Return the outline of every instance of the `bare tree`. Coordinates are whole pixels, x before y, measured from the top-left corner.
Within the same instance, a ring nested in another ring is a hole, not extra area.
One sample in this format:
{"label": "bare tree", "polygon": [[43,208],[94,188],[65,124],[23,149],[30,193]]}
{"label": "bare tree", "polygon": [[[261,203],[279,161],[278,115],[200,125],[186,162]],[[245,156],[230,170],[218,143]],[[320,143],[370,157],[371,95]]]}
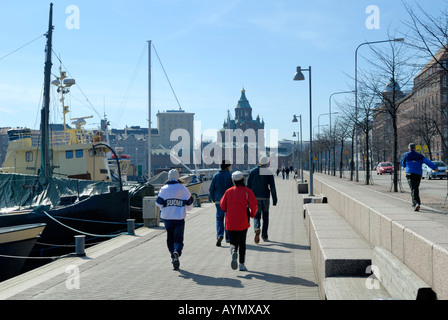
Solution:
{"label": "bare tree", "polygon": [[[412,94],[406,94],[400,89],[411,85],[416,69],[415,64],[411,63],[413,56],[408,47],[401,42],[390,42],[389,45],[378,47],[370,47],[374,57],[370,62],[372,67],[371,72],[363,74],[363,85],[379,99],[382,103],[376,112],[382,112],[389,115],[392,123],[393,145],[393,155],[392,155],[394,167],[394,192],[398,192],[398,169],[400,165],[398,139],[398,117],[400,108],[406,101],[412,97]],[[384,82],[389,81],[384,88]]]}
{"label": "bare tree", "polygon": [[[365,176],[366,178],[365,183],[370,184],[370,169],[371,165],[370,161],[371,147],[371,140],[370,133],[372,129],[372,119],[374,110],[377,104],[378,98],[374,92],[369,91],[369,87],[362,85],[358,89],[358,112],[354,112],[354,102],[347,102],[339,107],[342,111],[344,115],[344,123],[346,127],[343,133],[344,138],[349,133],[347,129],[354,127],[353,133],[355,129],[362,133],[361,142],[361,153],[366,160],[364,168],[366,172]],[[358,118],[356,120],[356,114]]]}
{"label": "bare tree", "polygon": [[364,137],[363,142],[363,151],[365,162],[365,173],[366,171],[365,181],[367,185],[370,183],[371,163],[371,140],[370,133],[372,129],[372,125],[373,113],[375,108],[377,104],[378,98],[373,94],[368,92],[364,92],[363,87],[360,92],[358,106],[359,106],[361,119],[358,123],[359,129],[363,133]]}
{"label": "bare tree", "polygon": [[[402,23],[411,31],[406,36],[408,40],[407,45],[414,47],[419,54],[419,58],[427,59],[434,59],[444,71],[448,71],[447,65],[442,62],[440,54],[448,52],[448,8],[440,9],[440,16],[435,16],[428,13],[415,1],[415,7],[403,1],[403,4],[409,16],[410,20]],[[448,5],[447,1],[442,1],[447,5]]]}
{"label": "bare tree", "polygon": [[339,141],[340,145],[340,153],[339,166],[340,178],[342,178],[343,164],[344,147],[345,143],[347,140],[351,135],[352,129],[351,131],[352,125],[353,124],[349,121],[351,120],[346,117],[338,117],[335,123],[334,128],[334,134],[333,134],[335,141]]}
{"label": "bare tree", "polygon": [[[420,4],[414,1],[414,5],[402,2],[409,16],[409,20],[404,22],[409,31],[406,36],[409,40],[408,45],[416,49],[418,53],[417,57],[426,61],[430,60],[436,67],[435,69],[442,73],[448,78],[448,67],[446,61],[448,58],[448,2],[444,0],[445,7],[440,6],[439,14],[435,15],[431,14],[424,10]],[[445,151],[448,151],[448,145],[445,134],[445,130],[447,130],[448,110],[446,104],[439,100],[437,104],[433,106],[437,111],[438,115],[430,120],[432,123],[427,122],[426,125],[431,128],[431,134],[435,128],[441,139],[441,142]],[[423,131],[422,139],[427,143],[427,134]],[[429,77],[426,81],[432,81]]]}

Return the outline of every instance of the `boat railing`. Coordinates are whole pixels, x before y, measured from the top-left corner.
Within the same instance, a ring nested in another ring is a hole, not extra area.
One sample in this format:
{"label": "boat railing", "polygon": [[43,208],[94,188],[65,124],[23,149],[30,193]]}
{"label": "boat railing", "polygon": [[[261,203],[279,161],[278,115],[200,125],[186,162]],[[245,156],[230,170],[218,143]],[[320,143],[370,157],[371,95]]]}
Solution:
{"label": "boat railing", "polygon": [[[76,131],[72,132],[62,131],[56,131],[52,132],[50,140],[51,140],[51,144],[56,145],[66,145],[73,144],[75,140],[77,144],[88,144],[94,142],[94,133],[87,131]],[[33,134],[31,137],[31,142],[32,146],[40,146],[40,134]],[[74,139],[71,138],[74,137]]]}

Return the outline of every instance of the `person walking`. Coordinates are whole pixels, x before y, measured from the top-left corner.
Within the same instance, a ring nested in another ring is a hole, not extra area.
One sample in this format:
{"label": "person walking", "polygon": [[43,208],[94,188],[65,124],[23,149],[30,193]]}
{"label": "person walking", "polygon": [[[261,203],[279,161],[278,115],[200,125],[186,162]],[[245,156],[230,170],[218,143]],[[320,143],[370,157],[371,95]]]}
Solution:
{"label": "person walking", "polygon": [[401,162],[402,167],[406,168],[406,176],[409,186],[411,190],[412,206],[415,211],[420,211],[421,201],[419,194],[419,188],[422,176],[422,165],[423,163],[427,165],[432,169],[437,171],[437,166],[428,159],[416,151],[416,146],[414,143],[410,143],[408,147],[409,151],[403,155]]}
{"label": "person walking", "polygon": [[255,243],[258,244],[260,239],[260,233],[261,219],[262,221],[261,236],[264,241],[269,241],[268,234],[269,218],[270,197],[272,194],[273,206],[276,206],[278,201],[277,196],[274,178],[273,175],[267,166],[269,162],[267,156],[262,156],[259,161],[259,166],[250,171],[247,181],[247,187],[251,189],[255,194],[258,204],[257,214],[254,220],[255,237],[254,238]]}
{"label": "person walking", "polygon": [[253,192],[245,186],[245,181],[243,173],[239,171],[235,171],[232,175],[234,186],[228,189],[223,196],[220,203],[221,209],[226,212],[226,230],[228,230],[230,239],[231,261],[231,269],[236,270],[238,266],[238,257],[239,259],[239,271],[246,271],[247,269],[245,265],[247,231],[250,226],[250,219],[255,217],[257,210],[257,201]]}
{"label": "person walking", "polygon": [[220,205],[220,201],[226,190],[234,186],[231,173],[230,174],[231,166],[230,161],[223,160],[221,166],[221,170],[213,176],[209,190],[211,201],[215,203],[216,211],[216,237],[217,239],[216,246],[220,246],[225,234],[226,242],[230,242],[229,237],[227,230],[225,228],[225,212],[221,209]]}
{"label": "person walking", "polygon": [[163,219],[167,233],[167,246],[170,253],[174,270],[179,270],[180,264],[179,258],[181,256],[184,245],[184,235],[186,211],[190,211],[193,207],[193,198],[188,190],[179,179],[179,172],[175,169],[171,169],[168,174],[168,181],[160,190],[155,204],[161,209],[161,219]]}

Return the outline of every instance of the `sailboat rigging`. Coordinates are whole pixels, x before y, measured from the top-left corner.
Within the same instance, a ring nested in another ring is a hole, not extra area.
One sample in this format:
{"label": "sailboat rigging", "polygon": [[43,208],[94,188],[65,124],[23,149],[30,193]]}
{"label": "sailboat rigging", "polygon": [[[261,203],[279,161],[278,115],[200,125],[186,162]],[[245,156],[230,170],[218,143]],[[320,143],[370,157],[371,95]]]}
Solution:
{"label": "sailboat rigging", "polygon": [[[53,5],[51,2],[46,47],[44,75],[44,101],[41,113],[41,140],[39,148],[41,161],[39,174],[18,174],[14,172],[0,173],[0,228],[28,224],[45,223],[46,227],[41,236],[41,242],[57,245],[65,245],[74,242],[74,236],[81,231],[88,235],[107,236],[112,237],[125,230],[130,215],[129,191],[118,190],[114,183],[106,181],[97,181],[74,179],[62,176],[54,177],[55,166],[50,164],[50,160],[55,161],[57,150],[62,150],[64,154],[73,155],[73,144],[63,145],[61,149],[57,149],[54,144],[50,144],[49,115],[52,59]],[[10,133],[10,145],[16,146],[16,151],[29,152],[27,148],[31,147],[31,130],[16,130]],[[86,150],[92,156],[102,160],[103,147],[102,138],[89,144],[74,144],[80,151],[82,146],[90,146]],[[77,128],[71,136],[71,140],[78,136]],[[60,81],[66,80],[61,72]],[[78,152],[79,157],[85,152]],[[65,147],[72,149],[66,151]],[[108,159],[104,157],[106,164]]]}

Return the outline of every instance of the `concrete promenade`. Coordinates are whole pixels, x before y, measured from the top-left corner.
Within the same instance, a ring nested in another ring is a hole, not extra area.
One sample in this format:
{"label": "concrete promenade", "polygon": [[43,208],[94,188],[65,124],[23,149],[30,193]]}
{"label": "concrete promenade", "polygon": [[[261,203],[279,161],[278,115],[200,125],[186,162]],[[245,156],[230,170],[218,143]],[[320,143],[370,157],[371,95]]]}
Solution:
{"label": "concrete promenade", "polygon": [[[341,266],[350,261],[357,262],[371,260],[372,268],[382,262],[384,268],[375,275],[386,288],[392,298],[403,299],[415,299],[418,293],[427,290],[431,289],[439,300],[448,300],[448,277],[446,273],[446,267],[448,260],[448,216],[445,212],[423,205],[419,212],[414,212],[410,205],[410,194],[379,191],[373,187],[322,174],[314,174],[314,195],[324,194],[328,201],[328,206],[306,205],[307,211],[306,218],[311,217],[312,222],[311,241],[311,253],[314,258],[318,284],[322,290],[326,283],[333,285],[338,282],[338,288],[330,287],[325,288],[324,292],[342,292],[353,293],[354,289],[349,291],[339,283],[347,284],[349,279],[333,279],[329,277],[340,276],[349,269]],[[348,234],[340,244],[345,246],[335,247],[337,233],[332,225],[330,230],[327,225],[330,218],[340,220],[341,216],[345,222],[340,224],[351,230],[359,241],[370,248],[369,257],[361,251],[350,251]],[[328,264],[338,260],[338,274],[330,276],[331,270]],[[361,294],[357,297],[366,297],[366,285],[362,282],[355,290]],[[321,217],[318,221],[319,208],[325,209],[327,218]],[[361,276],[360,271],[354,271],[346,276]],[[428,200],[426,194],[423,201]],[[387,283],[383,280],[393,280]]]}
{"label": "concrete promenade", "polygon": [[229,245],[223,241],[222,247],[216,247],[215,230],[215,204],[203,204],[201,208],[194,208],[188,216],[185,229],[185,247],[180,260],[180,271],[172,271],[171,259],[166,246],[166,235],[162,222],[160,228],[137,228],[135,236],[121,236],[86,250],[86,257],[64,258],[10,280],[0,283],[0,300],[197,300],[319,300],[319,293],[311,258],[309,244],[305,231],[301,207],[296,184],[293,179],[285,180],[275,177],[279,201],[276,207],[271,206],[269,234],[270,242],[261,241],[257,246],[253,239],[253,223],[248,233],[246,263],[247,271],[232,270],[230,266],[231,259]]}

